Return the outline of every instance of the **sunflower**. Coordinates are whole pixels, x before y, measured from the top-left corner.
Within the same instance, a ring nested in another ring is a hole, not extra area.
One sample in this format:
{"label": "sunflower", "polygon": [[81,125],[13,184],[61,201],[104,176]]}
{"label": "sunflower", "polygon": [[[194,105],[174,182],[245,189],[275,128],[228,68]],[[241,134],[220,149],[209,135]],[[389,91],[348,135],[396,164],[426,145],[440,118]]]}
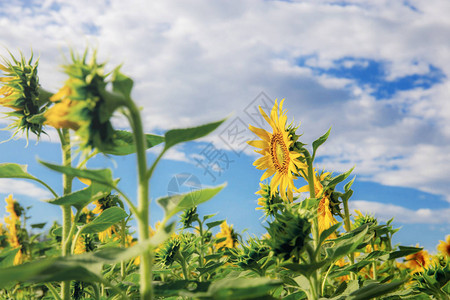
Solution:
{"label": "sunflower", "polygon": [[286,123],[287,119],[286,112],[282,110],[284,99],[278,105],[276,100],[269,118],[265,112],[259,107],[260,112],[265,119],[273,129],[272,133],[267,132],[266,130],[249,125],[249,129],[259,136],[262,140],[249,141],[248,144],[262,150],[256,150],[254,151],[264,156],[255,161],[253,165],[258,169],[267,171],[261,176],[261,182],[273,175],[270,183],[271,191],[271,195],[274,195],[278,190],[283,200],[293,202],[293,190],[296,190],[293,181],[297,177],[293,174],[297,174],[299,169],[305,169],[307,166],[298,159],[303,155],[289,149],[293,146],[292,134],[290,130],[286,130]]}
{"label": "sunflower", "polygon": [[6,129],[15,129],[13,137],[20,132],[26,132],[27,138],[30,131],[39,137],[42,131],[42,119],[40,116],[46,109],[46,104],[49,100],[50,93],[47,92],[40,87],[39,80],[37,73],[38,62],[32,63],[33,55],[28,62],[21,53],[20,59],[16,59],[11,53],[12,62],[4,58],[0,65],[0,69],[3,73],[3,76],[0,76],[0,105],[12,109],[13,111],[3,113],[8,117],[14,120]]}
{"label": "sunflower", "polygon": [[[314,184],[315,194],[317,199],[321,199],[319,203],[317,213],[318,213],[318,217],[319,234],[325,230],[336,224],[337,224],[337,220],[333,216],[330,206],[330,194],[325,191],[324,190],[322,183],[326,178],[330,176],[330,172],[323,173],[319,175],[315,169],[314,171]],[[309,185],[305,185],[298,190],[300,192],[309,192]],[[333,233],[329,238],[335,238],[337,234]]]}
{"label": "sunflower", "polygon": [[83,236],[79,236],[76,242],[75,248],[74,250],[74,254],[81,254],[86,252],[85,238],[84,240]]}
{"label": "sunflower", "polygon": [[[430,262],[430,257],[427,251],[426,250],[422,250],[418,252],[405,257],[407,267],[412,270],[413,273],[420,272],[422,271],[429,266]],[[418,247],[418,245],[415,246]]]}
{"label": "sunflower", "polygon": [[437,250],[443,254],[445,256],[450,257],[450,235],[447,235],[445,241],[440,241],[439,245],[437,246]]}
{"label": "sunflower", "polygon": [[115,131],[112,126],[110,119],[115,109],[124,104],[124,98],[106,91],[106,86],[111,81],[107,78],[109,74],[105,74],[104,65],[97,62],[96,57],[96,53],[94,52],[90,61],[86,60],[88,52],[87,49],[83,56],[72,55],[72,62],[64,66],[65,73],[69,76],[64,85],[57,93],[52,96],[50,100],[55,104],[46,111],[44,115],[46,120],[45,124],[58,128],[66,128],[74,130],[77,136],[80,149],[84,150],[88,152],[93,149],[103,150],[108,149],[112,146],[115,146]]}
{"label": "sunflower", "polygon": [[223,247],[230,248],[235,248],[238,242],[237,237],[237,232],[236,234],[233,228],[233,225],[229,226],[225,220],[220,226],[221,230],[216,236],[217,239],[223,238],[227,238],[224,241],[217,243],[217,248],[219,249]]}
{"label": "sunflower", "polygon": [[258,194],[262,197],[258,198],[258,205],[260,206],[255,209],[258,210],[263,210],[264,212],[265,217],[272,216],[274,216],[277,212],[280,207],[280,204],[284,202],[283,201],[278,194],[272,195],[271,196],[270,185],[260,183],[260,185],[261,189],[255,194]]}
{"label": "sunflower", "polygon": [[[18,227],[20,230],[20,216],[23,209],[17,201],[12,198],[12,195],[9,195],[5,200],[7,204],[6,210],[11,216],[3,218],[7,224],[8,231],[6,235],[10,246],[13,248],[21,248],[21,244],[20,244],[18,232]],[[22,251],[23,250],[19,249],[15,257],[14,261],[14,265],[22,264],[23,260]]]}
{"label": "sunflower", "polygon": [[[109,194],[109,195],[93,202],[96,206],[92,211],[93,214],[100,214],[107,209],[114,206],[117,206],[118,200],[118,196]],[[103,231],[98,233],[99,240],[102,242],[106,242],[108,238],[112,237],[113,233],[116,234],[116,230],[115,225],[112,226]]]}

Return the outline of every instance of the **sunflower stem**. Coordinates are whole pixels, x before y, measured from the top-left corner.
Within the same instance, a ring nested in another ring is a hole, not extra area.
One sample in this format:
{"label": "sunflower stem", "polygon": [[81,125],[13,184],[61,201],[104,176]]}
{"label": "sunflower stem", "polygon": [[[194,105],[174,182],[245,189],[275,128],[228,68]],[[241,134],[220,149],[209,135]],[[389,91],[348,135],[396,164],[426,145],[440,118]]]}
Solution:
{"label": "sunflower stem", "polygon": [[[62,256],[66,256],[70,254],[71,244],[70,235],[71,223],[71,219],[72,215],[71,206],[62,206],[63,215],[62,234],[61,249],[62,247]],[[70,134],[68,129],[62,129],[61,131],[57,130],[60,138],[62,151],[62,158],[63,166],[67,166],[71,167],[72,163],[71,152],[70,138]],[[63,194],[66,195],[71,193],[73,176],[63,174]],[[70,281],[63,281],[61,284],[61,298],[64,300],[70,299]]]}
{"label": "sunflower stem", "polygon": [[[350,213],[349,212],[348,199],[347,197],[343,197],[344,216],[344,220],[345,230],[348,232],[352,231],[351,230]],[[351,253],[350,256],[350,265],[353,265],[354,263],[354,253]],[[350,272],[350,276],[351,280],[354,280],[355,278],[355,274],[352,272]]]}
{"label": "sunflower stem", "polygon": [[[139,234],[139,240],[142,241],[149,239],[149,189],[148,182],[150,178],[147,174],[146,147],[145,138],[140,112],[133,101],[128,101],[126,105],[129,111],[129,118],[130,124],[133,130],[134,141],[136,146],[138,177],[138,213],[137,217]],[[140,291],[142,300],[153,299],[152,276],[152,266],[153,262],[152,253],[148,251],[141,254],[140,277]]]}
{"label": "sunflower stem", "polygon": [[[308,151],[305,148],[307,166],[308,166],[308,180],[309,191],[310,195],[309,198],[316,198],[315,189],[315,177],[313,166],[313,159]],[[310,258],[311,259],[311,263],[315,263],[317,261],[317,257],[319,253],[318,248],[319,237],[318,222],[317,215],[313,219],[312,229],[314,250]],[[314,271],[312,275],[311,289],[313,294],[314,299],[318,299],[320,296],[320,283],[318,279],[318,271]]]}

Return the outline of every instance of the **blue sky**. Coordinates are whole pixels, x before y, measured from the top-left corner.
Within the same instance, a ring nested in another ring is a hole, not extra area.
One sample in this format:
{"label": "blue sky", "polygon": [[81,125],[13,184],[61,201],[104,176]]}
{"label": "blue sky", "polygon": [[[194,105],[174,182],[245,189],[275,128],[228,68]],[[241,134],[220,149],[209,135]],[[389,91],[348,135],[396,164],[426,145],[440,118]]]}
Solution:
{"label": "blue sky", "polygon": [[[226,219],[238,229],[259,234],[263,232],[261,213],[255,210],[259,178],[263,174],[251,165],[257,156],[242,141],[253,138],[246,125],[261,122],[253,113],[256,106],[284,97],[289,119],[301,122],[302,141],[309,143],[332,127],[330,139],[320,150],[317,167],[338,173],[355,166],[356,179],[351,207],[373,213],[383,221],[395,216],[395,225],[402,228],[395,241],[409,246],[418,243],[431,251],[450,231],[450,186],[447,179],[450,162],[450,80],[450,41],[444,38],[450,34],[446,13],[450,9],[448,1],[330,1],[197,1],[194,5],[172,0],[150,4],[145,1],[80,1],[30,0],[0,4],[0,44],[5,47],[0,53],[6,55],[5,48],[27,54],[30,48],[40,55],[40,77],[42,86],[55,92],[65,80],[58,68],[70,46],[81,51],[88,44],[98,48],[100,60],[107,60],[110,68],[123,62],[123,71],[135,79],[134,99],[142,106],[146,131],[160,133],[171,128],[197,125],[230,116],[228,121],[213,134],[200,142],[183,145],[170,152],[157,170],[157,176],[152,182],[152,198],[167,195],[169,182],[179,173],[193,174],[203,186],[228,182],[227,188],[214,199],[200,208],[203,213],[219,212],[218,218]],[[32,141],[26,149],[24,139],[0,144],[1,161],[28,164],[31,173],[45,177],[56,187],[60,184],[58,175],[46,170],[35,162],[36,157],[58,163],[59,154],[54,133],[45,138],[37,145]],[[22,181],[2,180],[0,198],[12,192],[26,205],[32,204],[33,221],[56,220],[60,214],[59,208],[38,201],[50,196],[40,187]],[[90,166],[112,168],[116,177],[122,177],[123,188],[134,196],[134,156],[95,159]],[[205,170],[198,162],[211,147],[220,151],[222,170],[215,168]],[[122,118],[116,118],[115,125],[123,129],[127,126]],[[228,135],[234,130],[242,131],[241,139]],[[153,220],[160,219],[160,210],[155,206]],[[7,132],[0,132],[1,141],[8,138]],[[157,150],[148,152],[151,159]],[[0,205],[0,216],[5,208]]]}

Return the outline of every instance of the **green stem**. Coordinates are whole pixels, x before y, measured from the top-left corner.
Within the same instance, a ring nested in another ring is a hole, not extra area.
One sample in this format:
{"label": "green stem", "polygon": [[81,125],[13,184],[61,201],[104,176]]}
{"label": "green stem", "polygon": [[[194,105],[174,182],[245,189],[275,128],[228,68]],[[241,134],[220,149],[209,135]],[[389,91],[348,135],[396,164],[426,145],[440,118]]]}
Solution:
{"label": "green stem", "polygon": [[[377,280],[377,274],[376,265],[376,261],[374,261],[372,262],[373,274],[373,280]],[[372,239],[371,243],[372,251],[375,251],[374,242]]]}
{"label": "green stem", "polygon": [[135,205],[133,203],[124,192],[119,189],[118,187],[114,187],[115,190],[124,198],[127,203],[129,207],[131,212],[138,218],[139,218],[139,212]]}
{"label": "green stem", "polygon": [[[348,232],[352,231],[351,230],[350,213],[349,212],[348,199],[347,197],[343,197],[344,215],[344,220],[345,230]],[[350,265],[352,265],[355,263],[354,254],[355,253],[351,253],[350,256]],[[351,280],[354,280],[355,278],[355,274],[352,272],[350,272],[350,276]]]}
{"label": "green stem", "polygon": [[[69,237],[71,225],[71,219],[72,215],[71,206],[62,206],[63,215],[62,228],[62,239],[61,243],[62,247],[62,256],[66,256],[70,254],[71,241]],[[62,158],[63,166],[67,166],[71,167],[72,163],[71,153],[70,136],[68,129],[62,129],[62,131],[58,131],[61,143],[62,151]],[[73,176],[63,174],[63,194],[66,195],[71,193]],[[65,281],[61,283],[61,298],[64,300],[70,300],[70,281]]]}
{"label": "green stem", "polygon": [[74,252],[74,245],[76,245],[76,241],[78,240],[73,240],[73,244],[72,242],[72,238],[74,234],[75,230],[77,226],[76,224],[77,224],[80,214],[81,216],[82,210],[77,210],[77,212],[75,216],[69,232],[68,237],[65,242],[66,243],[66,247],[69,247],[68,242],[69,244],[69,240],[72,243],[71,250],[72,255]]}
{"label": "green stem", "polygon": [[[307,151],[306,156],[306,160],[308,167],[308,180],[309,192],[310,194],[309,198],[316,198],[315,189],[315,176],[313,166],[313,159]],[[319,237],[319,232],[318,219],[316,215],[313,219],[312,229],[314,250],[312,252],[310,259],[313,264],[317,261],[319,253],[318,249]],[[314,271],[312,275],[311,286],[311,290],[313,294],[313,299],[318,299],[320,295],[320,283],[318,279],[318,271]]]}
{"label": "green stem", "polygon": [[[139,110],[133,102],[130,101],[126,103],[129,110],[129,118],[130,124],[133,130],[134,140],[136,147],[138,174],[138,212],[137,217],[140,241],[145,241],[149,239],[149,191],[148,184],[149,176],[147,176],[146,146],[146,142]],[[141,254],[140,277],[140,291],[142,300],[153,299],[152,276],[152,254],[148,251]]]}
{"label": "green stem", "polygon": [[[204,245],[203,228],[203,224],[197,216],[197,219],[199,226],[200,242],[199,257],[199,267],[202,268],[204,267],[204,257],[203,253]],[[203,278],[203,276],[202,274],[199,278],[200,283],[201,282]]]}
{"label": "green stem", "polygon": [[[123,220],[121,222],[121,243],[123,248],[126,248],[126,222],[127,221]],[[122,260],[121,263],[121,274],[122,280],[125,279],[126,274],[125,269],[125,261]]]}
{"label": "green stem", "polygon": [[178,251],[177,255],[176,255],[182,268],[182,270],[184,277],[185,280],[189,280],[188,272],[187,269],[186,265],[186,261],[180,252]]}
{"label": "green stem", "polygon": [[38,182],[48,189],[53,195],[54,197],[58,197],[58,194],[49,186],[44,182],[37,178],[32,179]]}
{"label": "green stem", "polygon": [[324,292],[324,291],[327,278],[334,264],[331,264],[326,273],[323,279],[321,287],[321,292],[323,296]]}
{"label": "green stem", "polygon": [[46,287],[49,289],[53,296],[56,300],[61,300],[61,298],[58,293],[58,292],[54,286],[50,283],[45,283]]}

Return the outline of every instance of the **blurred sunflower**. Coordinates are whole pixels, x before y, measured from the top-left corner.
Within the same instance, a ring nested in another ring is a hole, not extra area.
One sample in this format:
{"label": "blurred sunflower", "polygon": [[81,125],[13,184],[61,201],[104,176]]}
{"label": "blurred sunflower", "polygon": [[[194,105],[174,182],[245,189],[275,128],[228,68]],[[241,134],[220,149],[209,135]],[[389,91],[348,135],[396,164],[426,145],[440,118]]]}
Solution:
{"label": "blurred sunflower", "polygon": [[[115,195],[109,194],[109,195],[93,202],[96,206],[92,211],[93,214],[100,214],[105,210],[111,207],[116,206],[117,206],[119,199],[117,195]],[[102,242],[106,242],[108,238],[112,238],[113,233],[116,234],[116,229],[114,225],[103,231],[98,234],[99,240]]]}
{"label": "blurred sunflower", "polygon": [[27,62],[22,54],[20,59],[16,59],[11,53],[12,63],[3,57],[3,63],[0,63],[0,70],[4,73],[0,80],[0,105],[14,110],[10,112],[5,112],[6,116],[15,120],[5,129],[15,129],[13,137],[20,132],[26,132],[27,138],[30,131],[39,137],[42,131],[43,121],[41,115],[46,109],[49,98],[51,94],[42,89],[39,84],[39,79],[37,73],[38,62],[33,63],[33,54]]}
{"label": "blurred sunflower", "polygon": [[[18,229],[20,229],[20,216],[23,210],[23,209],[17,201],[13,199],[12,195],[9,195],[5,200],[7,204],[6,210],[9,214],[9,217],[5,217],[4,219],[7,224],[6,226],[8,230],[6,234],[9,245],[13,248],[20,248],[22,247],[20,243],[18,233]],[[14,261],[14,265],[22,264],[23,260],[22,251],[23,250],[19,249],[15,257]]]}
{"label": "blurred sunflower", "polygon": [[114,145],[115,130],[113,129],[110,119],[115,109],[124,103],[124,99],[118,95],[110,93],[105,89],[108,83],[107,76],[104,71],[104,64],[97,63],[95,51],[89,61],[87,61],[87,49],[83,56],[79,57],[72,53],[72,62],[64,66],[65,72],[69,77],[62,88],[49,99],[55,104],[44,113],[45,123],[58,129],[65,128],[74,130],[79,139],[78,142],[81,150],[89,151],[95,148],[102,151]]}
{"label": "blurred sunflower", "polygon": [[86,252],[86,250],[85,239],[80,235],[77,240],[76,243],[74,251],[74,254],[81,254]]}
{"label": "blurred sunflower", "polygon": [[238,236],[235,232],[233,228],[233,225],[229,226],[225,220],[221,225],[220,227],[221,229],[219,233],[217,233],[216,238],[218,239],[225,238],[225,240],[216,244],[217,248],[219,249],[223,247],[230,248],[234,248],[237,246],[238,240]]}
{"label": "blurred sunflower", "polygon": [[269,118],[265,112],[259,107],[260,113],[272,128],[274,132],[270,133],[263,129],[254,127],[249,124],[249,129],[259,136],[262,140],[249,141],[248,144],[261,150],[254,151],[264,156],[255,161],[253,165],[255,165],[257,169],[266,170],[262,176],[261,181],[266,179],[273,175],[270,183],[271,195],[274,195],[278,190],[283,200],[293,202],[293,190],[296,190],[293,180],[297,178],[294,174],[297,174],[299,169],[305,169],[307,166],[298,159],[302,156],[300,153],[290,150],[294,143],[292,136],[291,130],[286,130],[286,122],[287,120],[286,111],[282,111],[283,99],[279,106],[276,100]]}
{"label": "blurred sunflower", "polygon": [[[422,250],[418,252],[407,256],[405,258],[406,263],[405,263],[408,268],[412,270],[412,273],[421,272],[430,265],[430,256],[426,250]],[[417,248],[420,245],[416,245]]]}
{"label": "blurred sunflower", "polygon": [[437,246],[437,250],[443,254],[445,256],[450,257],[450,235],[447,235],[445,241],[440,241],[439,245]]}
{"label": "blurred sunflower", "polygon": [[[330,194],[325,191],[322,182],[330,177],[330,173],[326,172],[319,175],[316,170],[313,170],[314,176],[314,183],[315,195],[317,199],[320,199],[317,212],[318,214],[318,218],[319,234],[325,230],[338,223],[334,216],[333,216],[330,204]],[[309,192],[309,185],[305,185],[298,190],[300,192]],[[331,238],[335,238],[336,234],[334,233],[328,237]]]}

